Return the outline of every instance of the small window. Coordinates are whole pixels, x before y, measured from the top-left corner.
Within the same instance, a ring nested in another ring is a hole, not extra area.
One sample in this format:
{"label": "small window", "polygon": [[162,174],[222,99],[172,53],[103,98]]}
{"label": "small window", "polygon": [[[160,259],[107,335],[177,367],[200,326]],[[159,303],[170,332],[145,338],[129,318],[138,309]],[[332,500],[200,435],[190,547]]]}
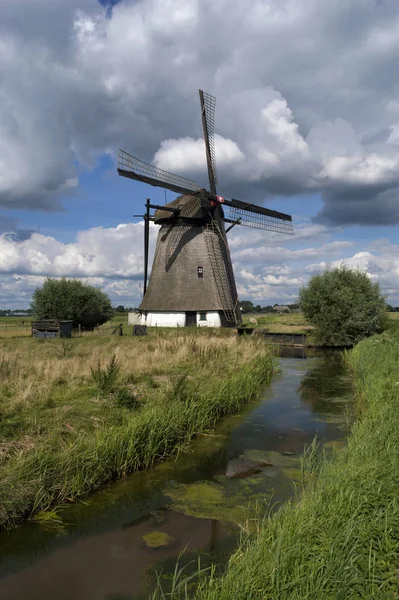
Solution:
{"label": "small window", "polygon": [[201,321],[205,321],[207,320],[206,316],[206,312],[200,312],[200,315],[199,320]]}
{"label": "small window", "polygon": [[203,268],[204,267],[200,266],[198,268],[198,278],[203,278]]}

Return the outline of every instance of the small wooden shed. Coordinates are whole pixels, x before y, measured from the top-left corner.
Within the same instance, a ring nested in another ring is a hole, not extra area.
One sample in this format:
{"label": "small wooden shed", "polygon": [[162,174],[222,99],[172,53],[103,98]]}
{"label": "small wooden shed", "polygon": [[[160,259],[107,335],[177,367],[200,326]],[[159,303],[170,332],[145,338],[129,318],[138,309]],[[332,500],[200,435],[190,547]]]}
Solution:
{"label": "small wooden shed", "polygon": [[65,320],[51,319],[47,320],[32,322],[32,336],[39,338],[53,338],[57,337],[64,338],[71,337],[72,333],[73,320]]}

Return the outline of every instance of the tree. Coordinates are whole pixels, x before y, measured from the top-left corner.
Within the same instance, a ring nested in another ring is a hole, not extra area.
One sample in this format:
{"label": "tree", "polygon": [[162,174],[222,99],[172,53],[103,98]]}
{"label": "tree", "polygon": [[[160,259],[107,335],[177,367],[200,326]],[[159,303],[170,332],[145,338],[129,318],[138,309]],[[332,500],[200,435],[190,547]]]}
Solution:
{"label": "tree", "polygon": [[245,313],[249,313],[254,312],[254,306],[252,302],[247,300],[246,300],[239,302],[239,306],[242,312]]}
{"label": "tree", "polygon": [[115,310],[117,311],[115,312],[125,312],[125,307],[122,305],[118,305]]}
{"label": "tree", "polygon": [[107,295],[100,290],[77,280],[68,280],[64,278],[59,280],[47,278],[42,287],[35,290],[31,304],[32,311],[37,319],[59,319],[72,320],[75,327],[79,325],[86,328],[92,328],[98,324],[106,322],[113,314],[111,303]]}
{"label": "tree", "polygon": [[270,305],[268,305],[262,308],[262,312],[269,313],[273,312],[273,307]]}
{"label": "tree", "polygon": [[366,337],[383,330],[386,317],[385,308],[385,300],[381,294],[378,283],[373,283],[366,272],[351,269],[345,266],[341,266],[312,277],[309,281],[308,285],[300,290],[300,307],[306,318],[315,328],[315,339],[317,343],[326,346],[351,346]]}

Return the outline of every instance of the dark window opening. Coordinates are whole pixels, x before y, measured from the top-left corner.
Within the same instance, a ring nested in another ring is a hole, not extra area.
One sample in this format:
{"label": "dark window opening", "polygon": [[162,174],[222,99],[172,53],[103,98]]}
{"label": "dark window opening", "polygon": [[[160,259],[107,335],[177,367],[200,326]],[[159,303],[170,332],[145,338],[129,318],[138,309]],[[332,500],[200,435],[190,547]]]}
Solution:
{"label": "dark window opening", "polygon": [[200,266],[198,268],[198,278],[203,278],[203,268],[204,267]]}
{"label": "dark window opening", "polygon": [[199,320],[201,321],[205,321],[207,320],[206,316],[206,312],[200,312],[200,315]]}

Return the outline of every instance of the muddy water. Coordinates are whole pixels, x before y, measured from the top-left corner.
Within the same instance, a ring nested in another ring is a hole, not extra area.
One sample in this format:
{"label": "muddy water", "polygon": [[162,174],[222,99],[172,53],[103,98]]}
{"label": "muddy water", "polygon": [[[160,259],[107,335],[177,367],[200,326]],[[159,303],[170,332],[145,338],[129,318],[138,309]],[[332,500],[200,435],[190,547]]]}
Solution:
{"label": "muddy water", "polygon": [[350,378],[343,368],[338,354],[333,353],[306,355],[305,350],[286,350],[286,356],[281,358],[281,372],[264,391],[260,398],[241,413],[223,420],[213,435],[200,437],[192,444],[190,452],[160,465],[150,471],[136,474],[90,497],[86,502],[67,507],[60,511],[58,521],[45,524],[30,523],[0,535],[0,600],[100,600],[146,598],[155,585],[154,566],[161,574],[166,588],[178,556],[185,549],[181,564],[188,563],[200,555],[203,567],[211,563],[224,564],[236,546],[239,534],[237,524],[272,505],[276,507],[292,495],[294,482],[300,479],[299,456],[316,435],[327,445],[345,439],[345,414],[350,398]]}

